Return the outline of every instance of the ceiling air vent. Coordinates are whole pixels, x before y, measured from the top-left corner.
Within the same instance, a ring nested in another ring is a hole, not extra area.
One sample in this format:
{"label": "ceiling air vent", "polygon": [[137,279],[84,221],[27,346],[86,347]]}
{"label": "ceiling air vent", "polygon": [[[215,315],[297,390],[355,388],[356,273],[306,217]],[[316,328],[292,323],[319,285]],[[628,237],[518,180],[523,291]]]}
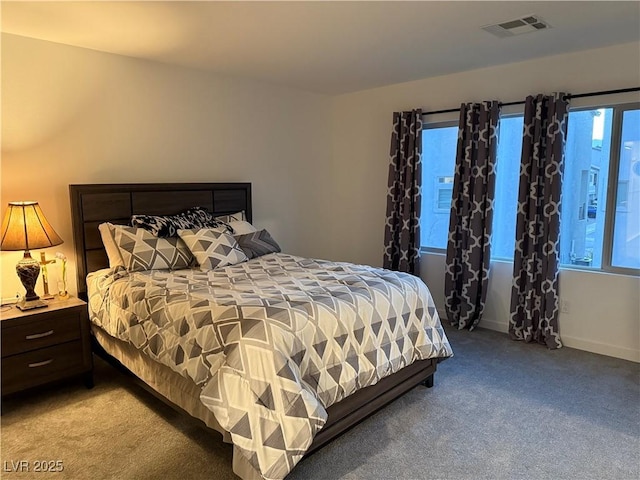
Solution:
{"label": "ceiling air vent", "polygon": [[551,28],[549,24],[537,15],[528,15],[520,18],[496,24],[484,26],[482,29],[500,38],[504,38]]}

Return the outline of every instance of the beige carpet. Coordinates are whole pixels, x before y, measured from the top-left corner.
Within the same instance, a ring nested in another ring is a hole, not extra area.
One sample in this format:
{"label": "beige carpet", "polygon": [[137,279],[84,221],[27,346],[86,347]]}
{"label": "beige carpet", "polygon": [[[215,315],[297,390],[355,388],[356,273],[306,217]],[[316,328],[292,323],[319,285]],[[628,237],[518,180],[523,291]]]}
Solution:
{"label": "beige carpet", "polygon": [[[516,479],[637,480],[640,476],[640,364],[565,348],[555,351],[511,341],[504,334],[483,330],[458,332],[447,330],[456,356],[439,365],[434,389],[419,386],[299,464],[286,480],[329,479]],[[223,443],[218,433],[206,431],[193,420],[172,411],[101,360],[96,360],[95,388],[87,391],[80,381],[6,399],[3,403],[1,442],[1,479],[41,478],[62,479],[156,479],[235,479],[231,469],[231,446]],[[22,459],[33,465],[36,460],[62,460],[65,471],[54,474],[7,472]]]}
{"label": "beige carpet", "polygon": [[[3,403],[1,439],[2,478],[119,479],[237,479],[231,469],[232,446],[222,442],[220,434],[207,431],[189,417],[177,413],[135,385],[126,377],[100,359],[95,359],[95,388],[88,390],[79,382],[6,399]],[[36,461],[46,460],[63,461],[64,470],[60,473],[44,475],[32,473],[7,473],[7,462],[10,471],[19,460]]]}

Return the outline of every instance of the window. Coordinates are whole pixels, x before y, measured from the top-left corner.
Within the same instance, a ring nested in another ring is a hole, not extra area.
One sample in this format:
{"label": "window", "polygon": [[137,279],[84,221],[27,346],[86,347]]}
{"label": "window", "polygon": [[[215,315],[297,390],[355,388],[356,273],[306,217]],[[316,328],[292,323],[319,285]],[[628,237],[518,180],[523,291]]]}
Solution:
{"label": "window", "polygon": [[496,176],[493,223],[492,228],[492,247],[491,252],[492,258],[503,259],[513,259],[513,254],[515,250],[515,239],[520,163],[524,122],[523,115],[500,117],[499,137],[496,166]]}
{"label": "window", "polygon": [[[427,125],[423,131],[423,185],[421,231],[422,246],[429,248],[446,249],[449,225],[449,217],[452,197],[458,129],[457,121],[432,125]],[[518,191],[514,186],[519,184],[519,173],[522,144],[523,115],[503,116],[500,120],[500,136],[497,154],[495,205],[493,224],[492,247],[492,258],[512,259],[515,243],[516,210]]]}
{"label": "window", "polygon": [[573,110],[569,115],[565,153],[565,164],[562,193],[560,264],[567,265],[601,268],[605,227],[605,219],[608,176],[611,147],[613,108]]}
{"label": "window", "polygon": [[426,126],[423,132],[423,173],[421,235],[421,245],[432,248],[446,249],[449,226],[449,219],[452,196],[458,131],[457,122]]}
{"label": "window", "polygon": [[436,205],[436,212],[447,213],[447,215],[450,211],[452,200],[453,190],[453,186],[454,176],[447,176],[445,177],[438,177],[438,182],[436,187],[437,191]]}
{"label": "window", "polygon": [[[572,109],[569,114],[562,195],[560,261],[562,265],[636,274],[640,267],[640,110],[637,104],[595,108]],[[429,248],[446,249],[457,142],[457,122],[425,125],[423,132],[423,192],[422,245]],[[492,245],[492,258],[513,259],[515,239],[515,229],[523,123],[523,115],[502,116],[500,120],[499,140],[497,156]]]}
{"label": "window", "polygon": [[614,268],[640,269],[640,109],[636,108],[620,109],[616,125],[620,124],[620,137],[618,151],[612,162],[617,165],[617,173],[614,177],[615,195],[615,212],[612,216],[612,244],[610,265]]}
{"label": "window", "polygon": [[570,265],[630,273],[627,269],[640,270],[640,175],[632,170],[640,158],[640,111],[637,105],[623,105],[605,108],[572,110],[569,115],[562,198],[560,264]]}
{"label": "window", "polygon": [[627,211],[629,201],[628,188],[628,181],[618,181],[618,188],[616,198],[616,211]]}

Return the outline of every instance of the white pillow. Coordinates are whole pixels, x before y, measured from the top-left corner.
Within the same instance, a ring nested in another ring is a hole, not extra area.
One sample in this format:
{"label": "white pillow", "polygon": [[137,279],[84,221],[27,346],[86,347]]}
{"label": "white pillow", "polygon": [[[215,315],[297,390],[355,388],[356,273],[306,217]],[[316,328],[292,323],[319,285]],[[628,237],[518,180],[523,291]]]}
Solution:
{"label": "white pillow", "polygon": [[246,221],[242,220],[228,221],[228,225],[233,229],[234,235],[242,235],[252,233],[258,231],[252,224]]}
{"label": "white pillow", "polygon": [[124,262],[114,239],[114,229],[112,223],[105,222],[98,226],[102,241],[105,248],[109,263],[109,267],[113,268],[117,266],[124,266]]}
{"label": "white pillow", "polygon": [[178,234],[196,259],[202,270],[209,270],[248,261],[248,257],[239,246],[235,238],[231,235],[210,229],[200,229],[198,230],[178,230]]}

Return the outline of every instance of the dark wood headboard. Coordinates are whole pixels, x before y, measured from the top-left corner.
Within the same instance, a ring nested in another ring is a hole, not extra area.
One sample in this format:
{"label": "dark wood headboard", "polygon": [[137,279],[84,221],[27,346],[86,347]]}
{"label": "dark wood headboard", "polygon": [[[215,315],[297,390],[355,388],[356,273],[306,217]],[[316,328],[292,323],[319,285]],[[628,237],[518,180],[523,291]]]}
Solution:
{"label": "dark wood headboard", "polygon": [[146,184],[90,184],[69,186],[74,244],[76,255],[78,296],[86,300],[87,294],[86,279],[87,273],[108,267],[108,259],[97,226],[104,222],[119,224],[128,224],[132,214],[167,215],[176,214],[195,206],[205,207],[211,212],[217,215],[229,214],[244,210],[248,220],[252,222],[251,183],[150,183]]}

